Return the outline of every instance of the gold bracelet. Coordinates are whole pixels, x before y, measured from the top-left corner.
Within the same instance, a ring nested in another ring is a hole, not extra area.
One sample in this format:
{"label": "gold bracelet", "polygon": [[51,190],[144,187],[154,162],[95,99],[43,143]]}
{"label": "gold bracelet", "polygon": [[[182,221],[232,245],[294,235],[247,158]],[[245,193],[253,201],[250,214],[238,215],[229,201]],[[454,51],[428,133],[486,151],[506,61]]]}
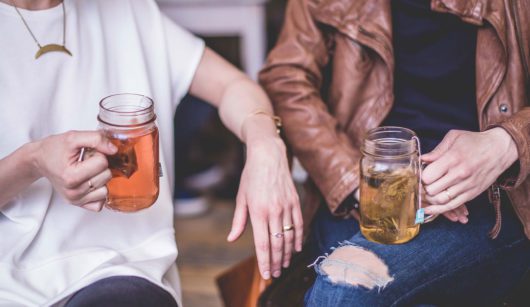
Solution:
{"label": "gold bracelet", "polygon": [[243,130],[245,123],[247,120],[249,118],[256,115],[264,115],[270,118],[274,123],[276,128],[276,132],[280,135],[282,126],[282,121],[279,116],[273,115],[264,110],[259,109],[247,115],[243,121],[241,127],[241,135],[243,135]]}

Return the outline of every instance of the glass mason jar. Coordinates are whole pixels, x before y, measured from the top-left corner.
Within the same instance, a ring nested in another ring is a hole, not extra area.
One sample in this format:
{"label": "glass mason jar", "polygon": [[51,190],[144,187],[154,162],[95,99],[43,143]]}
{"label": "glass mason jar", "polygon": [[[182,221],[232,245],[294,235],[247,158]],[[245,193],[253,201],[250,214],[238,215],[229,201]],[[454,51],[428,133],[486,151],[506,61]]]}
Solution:
{"label": "glass mason jar", "polygon": [[368,132],[362,147],[363,156],[360,163],[361,172],[360,199],[361,232],[368,240],[385,244],[398,244],[407,242],[414,238],[419,232],[419,224],[415,224],[415,215],[419,205],[419,199],[420,161],[416,134],[411,130],[399,127],[379,127]]}
{"label": "glass mason jar", "polygon": [[133,212],[150,207],[158,199],[159,189],[159,139],[153,100],[145,96],[134,94],[119,94],[109,96],[101,100],[98,118],[100,128],[110,140],[119,149],[116,154],[108,157],[109,167],[112,173],[112,178],[107,184],[108,192],[107,207],[114,210],[124,212]]}

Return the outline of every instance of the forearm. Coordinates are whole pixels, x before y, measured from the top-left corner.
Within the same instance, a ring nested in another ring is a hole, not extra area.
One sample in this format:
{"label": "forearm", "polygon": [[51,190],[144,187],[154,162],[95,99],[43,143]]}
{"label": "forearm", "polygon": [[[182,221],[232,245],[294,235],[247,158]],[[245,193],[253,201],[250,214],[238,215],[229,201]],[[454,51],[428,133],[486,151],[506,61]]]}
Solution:
{"label": "forearm", "polygon": [[[224,94],[219,107],[219,113],[224,124],[247,145],[265,139],[275,138],[279,140],[274,121],[272,117],[274,113],[271,105],[266,95],[258,85],[247,78],[241,78],[229,85]],[[255,113],[260,110],[264,113]]]}
{"label": "forearm", "polygon": [[[273,156],[286,156],[286,149],[285,145],[277,133],[277,128],[272,117],[274,113],[269,100],[264,91],[254,82],[245,76],[235,79],[226,86],[219,104],[219,112],[221,119],[226,127],[237,136],[247,147],[247,158],[252,155],[257,154],[261,157],[263,153],[267,153]],[[260,114],[255,112],[260,110]]]}
{"label": "forearm", "polygon": [[220,116],[226,127],[244,142],[261,140],[265,138],[278,138],[275,126],[274,121],[266,115],[262,114],[251,115],[258,111],[262,111],[271,116],[273,115],[272,107],[265,92],[254,82],[232,65],[215,53],[209,49],[206,49],[196,72],[190,88],[190,93],[206,101],[215,106],[219,109]]}
{"label": "forearm", "polygon": [[0,209],[4,206],[32,183],[39,178],[39,176],[33,164],[36,144],[34,143],[29,143],[24,145],[11,154],[0,160]]}

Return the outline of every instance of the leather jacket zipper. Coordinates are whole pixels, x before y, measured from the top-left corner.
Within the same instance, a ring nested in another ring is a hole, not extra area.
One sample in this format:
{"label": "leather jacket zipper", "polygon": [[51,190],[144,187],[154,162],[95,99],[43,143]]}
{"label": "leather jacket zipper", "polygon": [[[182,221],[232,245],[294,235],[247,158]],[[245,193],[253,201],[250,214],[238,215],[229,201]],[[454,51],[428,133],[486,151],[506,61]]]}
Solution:
{"label": "leather jacket zipper", "polygon": [[495,212],[495,223],[494,227],[490,230],[489,235],[492,239],[496,239],[499,234],[502,226],[501,205],[501,200],[500,189],[498,185],[494,183],[489,190],[489,197],[490,201],[494,208]]}

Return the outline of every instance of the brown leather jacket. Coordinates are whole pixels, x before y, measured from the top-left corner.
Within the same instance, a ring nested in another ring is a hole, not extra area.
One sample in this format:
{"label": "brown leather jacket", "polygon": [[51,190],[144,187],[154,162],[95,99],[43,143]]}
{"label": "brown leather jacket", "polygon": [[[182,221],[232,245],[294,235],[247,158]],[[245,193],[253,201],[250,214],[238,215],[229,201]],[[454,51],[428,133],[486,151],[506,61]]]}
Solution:
{"label": "brown leather jacket", "polygon": [[[348,215],[339,205],[359,184],[359,171],[360,147],[364,132],[381,124],[393,104],[393,74],[394,64],[391,23],[390,0],[289,0],[285,24],[278,42],[260,75],[260,80],[273,102],[276,113],[283,118],[285,135],[293,153],[297,156],[333,213],[337,215]],[[513,176],[505,178],[499,185],[507,191],[517,214],[524,225],[526,234],[530,239],[530,102],[528,90],[528,62],[530,58],[530,0],[431,0],[431,8],[437,12],[454,14],[466,22],[478,25],[476,64],[476,83],[477,109],[481,131],[495,125],[506,129],[516,142],[519,155],[519,169]],[[304,210],[310,214],[315,211],[319,201],[311,201]]]}

